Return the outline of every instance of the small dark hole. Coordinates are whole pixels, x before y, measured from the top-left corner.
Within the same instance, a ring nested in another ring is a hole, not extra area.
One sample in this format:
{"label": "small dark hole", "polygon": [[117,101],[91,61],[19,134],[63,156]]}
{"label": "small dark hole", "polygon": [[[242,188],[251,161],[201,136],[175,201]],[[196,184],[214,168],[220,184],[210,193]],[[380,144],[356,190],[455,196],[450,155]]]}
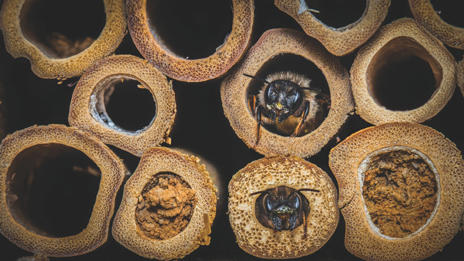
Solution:
{"label": "small dark hole", "polygon": [[[436,89],[437,84],[439,84],[439,80],[435,79],[436,76],[429,63],[430,62],[434,63],[428,55],[424,56],[425,50],[418,44],[405,38],[401,39],[397,38],[383,47],[386,51],[380,51],[373,60],[372,64],[378,64],[373,72],[368,74],[370,78],[371,92],[373,96],[379,104],[384,106],[388,109],[397,111],[414,109],[419,107],[428,101]],[[426,56],[429,61],[425,60]]]}
{"label": "small dark hole", "polygon": [[162,42],[166,49],[171,51],[180,57],[191,59],[203,58],[212,55],[216,50],[220,46],[224,43],[226,38],[232,29],[232,23],[233,17],[231,1],[203,0],[196,1],[180,0],[151,0],[147,2],[147,12],[151,29],[158,41]]}
{"label": "small dark hole", "polygon": [[150,91],[142,86],[145,86],[138,81],[131,79],[126,79],[122,80],[117,80],[112,82],[110,87],[105,88],[105,96],[109,95],[105,106],[109,117],[116,125],[125,130],[130,131],[135,131],[143,129],[149,125],[155,116],[156,111],[156,107],[154,99]]}
{"label": "small dark hole", "polygon": [[460,27],[464,27],[464,21],[462,5],[462,1],[450,0],[431,0],[431,2],[434,8],[437,13],[445,22],[454,26]]}
{"label": "small dark hole", "polygon": [[[290,72],[294,74],[302,75],[306,78],[310,79],[310,86],[300,86],[303,87],[313,87],[321,90],[320,94],[316,96],[322,100],[326,100],[328,104],[320,104],[321,108],[321,111],[310,127],[296,136],[303,136],[320,126],[327,116],[329,110],[330,100],[330,93],[327,81],[323,73],[315,64],[301,56],[287,53],[277,55],[265,63],[255,75],[248,88],[248,99],[250,106],[250,111],[253,115],[252,103],[253,97],[256,97],[257,103],[265,106],[264,102],[259,102],[259,92],[266,88],[269,85],[262,83],[269,75],[281,72]],[[291,136],[296,126],[292,126],[297,124],[301,117],[298,120],[291,123],[287,122],[277,124],[273,123],[267,124],[263,123],[263,127],[272,132],[284,136]],[[257,119],[257,115],[253,116]],[[306,101],[304,99],[302,103]]]}
{"label": "small dark hole", "polygon": [[73,235],[82,231],[88,223],[98,191],[100,179],[100,171],[94,162],[83,153],[73,148],[59,144],[47,144],[34,146],[19,153],[8,170],[8,178],[11,182],[8,191],[8,206],[18,222],[42,235],[57,237]]}
{"label": "small dark hole", "polygon": [[361,18],[366,8],[366,0],[317,0],[313,1],[305,0],[306,4],[308,8],[317,10],[319,12],[311,12],[314,16],[325,24],[334,28],[338,28],[346,26],[355,22]]}
{"label": "small dark hole", "polygon": [[26,0],[22,8],[20,16],[21,20],[20,24],[25,37],[36,45],[45,53],[50,57],[59,58],[65,58],[76,54],[87,48],[97,38],[104,27],[105,23],[105,12],[103,0],[75,0],[71,1],[53,0]]}

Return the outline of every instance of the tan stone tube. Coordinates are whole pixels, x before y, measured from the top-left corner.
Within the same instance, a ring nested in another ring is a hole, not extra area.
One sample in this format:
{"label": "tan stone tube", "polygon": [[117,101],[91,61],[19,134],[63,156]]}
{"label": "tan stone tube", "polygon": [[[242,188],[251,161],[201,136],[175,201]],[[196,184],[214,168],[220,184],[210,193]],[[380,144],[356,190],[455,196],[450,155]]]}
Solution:
{"label": "tan stone tube", "polygon": [[[61,257],[80,255],[90,252],[105,243],[107,239],[109,224],[113,214],[116,194],[123,180],[126,170],[122,162],[111,150],[95,137],[75,128],[58,125],[36,126],[15,132],[4,139],[0,146],[0,215],[0,233],[21,248],[40,256]],[[80,204],[73,204],[76,195],[71,199],[68,195],[69,191],[62,191],[62,187],[71,188],[69,184],[56,184],[60,182],[73,182],[73,187],[77,184],[86,184],[78,190],[83,193],[91,187],[99,190],[95,195],[87,197],[90,201],[94,200],[94,204],[83,208]],[[53,214],[49,212],[75,212],[74,208],[89,212],[87,216],[80,220],[81,224],[69,224],[76,221],[78,216],[83,216],[81,212],[66,216],[69,213]],[[62,197],[68,198],[71,202],[63,202]],[[54,218],[58,217],[69,217],[63,220]],[[54,203],[58,205],[49,205]]]}
{"label": "tan stone tube", "polygon": [[356,111],[363,119],[372,124],[378,124],[397,121],[422,122],[435,116],[446,104],[452,96],[456,83],[456,63],[453,57],[440,41],[426,31],[410,18],[401,18],[385,26],[360,49],[351,67],[351,83],[356,106]]}
{"label": "tan stone tube", "polygon": [[[353,105],[348,74],[337,58],[330,54],[316,41],[299,32],[289,29],[273,29],[265,32],[250,50],[242,62],[223,82],[221,86],[221,98],[224,112],[236,134],[251,148],[264,155],[294,155],[302,157],[306,157],[316,154],[338,131],[353,109]],[[261,128],[258,124],[257,115],[252,106],[254,99],[264,110],[268,108],[262,95],[271,83],[279,80],[286,80],[288,84],[296,84],[302,87],[312,87],[319,89],[325,100],[319,94],[314,97],[312,93],[302,91],[300,95],[306,97],[299,103],[300,107],[309,102],[307,118],[303,121],[300,135],[293,135],[296,129],[295,124],[302,121],[305,114],[296,112],[277,125],[270,122],[263,122]],[[289,127],[284,125],[288,122]]]}
{"label": "tan stone tube", "polygon": [[330,238],[336,229],[339,218],[339,211],[337,205],[337,192],[335,186],[329,176],[317,166],[298,157],[273,157],[260,159],[252,162],[237,172],[232,178],[229,184],[229,220],[236,237],[237,245],[246,252],[257,257],[269,259],[285,259],[302,257],[313,253],[320,249]]}
{"label": "tan stone tube", "polygon": [[[447,22],[440,16],[439,12],[454,12],[457,17],[462,21],[462,15],[460,11],[462,8],[457,5],[455,6],[448,6],[448,8],[454,8],[454,10],[440,10],[438,6],[434,7],[430,0],[409,0],[410,9],[415,19],[431,33],[447,45],[462,50],[464,49],[464,24],[454,25]],[[444,4],[445,9],[447,8],[446,4],[450,4],[454,1],[435,1],[440,5]]]}
{"label": "tan stone tube", "polygon": [[[387,14],[390,4],[390,0],[366,0],[365,9],[360,18],[350,24],[336,28],[327,25],[322,22],[316,17],[318,10],[310,11],[314,8],[311,4],[316,1],[292,0],[275,0],[274,3],[279,9],[292,17],[301,26],[305,33],[321,42],[328,51],[334,55],[341,56],[348,54],[360,46],[370,38],[381,25]],[[319,1],[321,5],[330,5],[330,2],[323,1]],[[337,20],[335,17],[333,20]]]}
{"label": "tan stone tube", "polygon": [[457,70],[457,84],[460,89],[463,96],[464,96],[464,58],[458,63]]}
{"label": "tan stone tube", "polygon": [[[160,33],[164,28],[159,28],[161,25],[154,23],[156,17],[150,13],[155,12],[159,16],[165,15],[162,8],[166,8],[164,1],[151,1],[143,0],[141,1],[127,1],[128,23],[130,33],[133,41],[140,53],[156,67],[162,72],[171,78],[181,81],[192,82],[200,82],[216,78],[227,72],[241,57],[245,51],[249,43],[251,36],[254,18],[254,0],[231,0],[232,6],[233,18],[231,30],[222,44],[213,53],[205,57],[194,59],[185,58],[182,54],[178,54],[167,41],[165,38],[180,32],[171,32],[161,35]],[[189,45],[190,43],[181,41],[191,41],[202,36],[193,36],[191,39],[179,40],[174,43],[183,42],[180,44]],[[201,17],[196,16],[195,20],[184,22],[195,24]],[[216,1],[210,1],[210,4],[216,6]],[[204,10],[211,10],[211,6],[206,6]],[[179,15],[175,9],[173,16]],[[189,12],[199,12],[199,10],[195,9]],[[202,14],[201,16],[211,16],[211,14]],[[210,27],[215,25],[209,24],[204,26]],[[172,25],[166,25],[167,27],[172,28]]]}
{"label": "tan stone tube", "polygon": [[[32,71],[41,78],[50,78],[63,79],[80,75],[94,62],[112,53],[119,45],[126,33],[125,9],[123,0],[98,0],[103,2],[103,6],[98,2],[87,0],[65,2],[57,0],[52,1],[36,0],[4,0],[0,12],[0,23],[7,51],[15,58],[24,57],[30,60]],[[88,29],[93,32],[97,23],[102,25],[101,31],[97,31],[91,36],[84,35],[80,38],[74,39],[77,34],[86,33]],[[99,9],[101,5],[102,12],[93,17],[94,11]],[[63,27],[67,20],[71,20],[69,29]],[[80,26],[86,25],[91,28],[76,28],[76,24]],[[82,23],[77,23],[73,19],[80,19]],[[84,31],[78,33],[72,30]],[[81,16],[76,18],[76,14]],[[96,21],[90,19],[94,17]]]}
{"label": "tan stone tube", "polygon": [[112,230],[113,237],[121,244],[138,255],[147,258],[162,260],[178,259],[188,255],[202,245],[209,245],[211,227],[216,214],[216,190],[204,165],[199,163],[199,159],[194,156],[180,153],[170,149],[158,147],[148,150],[144,153],[136,170],[125,184],[123,198],[114,220]]}
{"label": "tan stone tube", "polygon": [[[175,94],[170,83],[165,76],[145,60],[129,55],[116,55],[108,57],[97,62],[81,77],[73,93],[68,120],[71,125],[87,130],[93,133],[105,142],[139,156],[147,149],[165,142],[170,142],[169,134],[174,121],[176,110]],[[120,126],[111,118],[106,107],[112,98],[112,95],[116,88],[133,88],[137,91],[143,91],[148,90],[154,101],[153,112],[153,119],[140,129],[136,130],[128,130]],[[137,86],[123,86],[130,81],[135,82]]]}
{"label": "tan stone tube", "polygon": [[414,123],[389,123],[364,129],[350,136],[332,149],[329,155],[329,165],[338,182],[340,191],[339,206],[346,222],[345,235],[345,246],[350,253],[364,260],[422,260],[442,250],[453,238],[460,228],[464,210],[464,161],[458,148],[441,133],[429,127]]}

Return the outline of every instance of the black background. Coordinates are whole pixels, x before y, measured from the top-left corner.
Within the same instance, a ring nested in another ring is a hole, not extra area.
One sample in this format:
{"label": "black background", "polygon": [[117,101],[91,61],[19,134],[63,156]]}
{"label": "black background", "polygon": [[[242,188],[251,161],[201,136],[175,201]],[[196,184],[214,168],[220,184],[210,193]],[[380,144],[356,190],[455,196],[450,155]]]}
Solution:
{"label": "black background", "polygon": [[[220,178],[219,188],[222,192],[215,221],[212,229],[211,244],[200,248],[184,259],[189,260],[253,260],[258,259],[243,252],[237,245],[227,217],[227,185],[232,175],[252,161],[263,157],[250,149],[235,135],[223,113],[220,97],[219,88],[222,78],[200,83],[185,83],[173,80],[173,84],[176,95],[177,107],[176,122],[172,132],[172,146],[183,148],[199,154],[217,168]],[[53,123],[67,124],[67,117],[73,88],[65,85],[79,79],[71,79],[60,85],[54,80],[40,79],[31,72],[29,62],[24,59],[14,59],[6,52],[2,37],[0,37],[0,79],[5,90],[6,97],[2,106],[6,109],[8,122],[7,129],[8,134],[35,124],[42,125]],[[456,143],[460,150],[464,150],[464,139],[462,123],[462,114],[464,102],[458,88],[447,105],[438,115],[423,123],[434,128]],[[271,28],[288,27],[302,31],[296,22],[273,6],[272,0],[257,0],[255,4],[255,24],[251,45],[255,42],[264,31]],[[340,215],[340,222],[332,238],[317,252],[300,260],[358,260],[344,249],[344,220]],[[115,242],[110,234],[107,243],[89,254],[67,258],[67,260],[107,260],[115,258],[123,260],[145,260]],[[427,260],[464,260],[464,235],[460,231],[451,243]],[[17,247],[0,235],[0,260],[11,260],[30,254]],[[412,17],[406,0],[393,0],[385,24],[404,16]],[[355,115],[350,118],[337,136],[342,140],[352,133],[370,125]],[[337,143],[334,138],[321,152],[308,159],[323,169],[336,181],[328,167],[328,151]],[[128,34],[115,54],[131,54],[141,57]],[[140,159],[127,153],[112,147],[132,172]],[[357,51],[340,59],[348,71]],[[448,48],[457,59],[461,59],[463,51]],[[336,15],[341,16],[354,10],[344,9]],[[117,209],[122,193],[122,188],[118,194]],[[121,102],[121,106],[132,106],[127,102]],[[204,15],[214,10],[204,10]]]}

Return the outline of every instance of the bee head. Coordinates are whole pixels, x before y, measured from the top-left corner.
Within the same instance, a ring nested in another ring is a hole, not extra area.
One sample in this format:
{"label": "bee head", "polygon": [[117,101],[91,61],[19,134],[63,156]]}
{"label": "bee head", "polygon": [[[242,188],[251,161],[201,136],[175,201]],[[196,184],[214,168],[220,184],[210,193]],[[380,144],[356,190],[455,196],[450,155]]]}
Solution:
{"label": "bee head", "polygon": [[302,101],[303,95],[301,92],[300,86],[295,83],[288,80],[276,80],[269,83],[264,91],[264,98],[267,109],[274,112],[276,117],[279,122],[285,119],[296,111]]}

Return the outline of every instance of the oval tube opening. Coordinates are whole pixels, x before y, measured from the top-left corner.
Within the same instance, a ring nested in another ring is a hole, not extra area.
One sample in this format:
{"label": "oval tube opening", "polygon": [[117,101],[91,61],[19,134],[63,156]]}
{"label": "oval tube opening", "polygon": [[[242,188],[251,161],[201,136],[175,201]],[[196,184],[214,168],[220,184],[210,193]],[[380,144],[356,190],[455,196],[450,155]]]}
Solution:
{"label": "oval tube opening", "polygon": [[83,153],[73,148],[64,145],[52,143],[48,144],[36,145],[24,150],[16,156],[8,170],[7,179],[9,183],[7,194],[7,204],[10,211],[17,222],[40,235],[54,237],[62,237],[77,234],[85,228],[89,221],[100,183],[100,170],[93,161]]}
{"label": "oval tube opening", "polygon": [[179,57],[187,59],[197,59],[207,57],[213,54],[225,41],[232,28],[232,22],[233,18],[232,9],[232,1],[225,5],[224,1],[208,0],[195,1],[175,0],[170,1],[156,0],[147,1],[147,14],[151,32],[157,40],[166,50],[170,51]]}
{"label": "oval tube opening", "polygon": [[47,56],[53,58],[66,58],[78,54],[91,45],[103,29],[105,25],[105,10],[103,1],[87,0],[59,1],[61,0],[26,0],[21,10],[20,17],[20,25],[25,38],[38,47]]}
{"label": "oval tube opening", "polygon": [[153,122],[156,116],[156,103],[152,94],[144,84],[134,78],[127,76],[112,76],[99,83],[91,97],[91,108],[92,116],[98,121],[102,122],[110,128],[123,132],[127,132],[133,134],[146,130]]}
{"label": "oval tube opening", "polygon": [[414,40],[408,37],[399,37],[390,41],[377,52],[372,59],[367,71],[367,78],[368,90],[370,94],[378,104],[394,111],[402,111],[411,110],[420,107],[428,101],[441,83],[443,71],[440,65],[427,51],[427,50]]}
{"label": "oval tube opening", "polygon": [[428,157],[416,150],[406,147],[399,146],[382,149],[374,152],[364,159],[359,168],[361,183],[362,196],[367,217],[372,228],[378,233],[387,238],[404,238],[420,232],[430,221],[436,211],[439,201],[439,181],[437,171]]}
{"label": "oval tube opening", "polygon": [[173,237],[182,232],[188,225],[193,214],[196,202],[195,192],[185,180],[180,176],[176,174],[168,172],[164,172],[153,175],[149,182],[145,185],[138,199],[138,203],[135,212],[135,216],[138,229],[138,233],[155,240],[165,240]]}
{"label": "oval tube opening", "polygon": [[319,68],[314,64],[301,56],[288,53],[275,56],[265,63],[255,75],[243,76],[253,78],[248,87],[248,97],[249,111],[257,121],[259,113],[261,120],[261,126],[265,128],[269,131],[284,136],[303,136],[316,129],[324,121],[328,114],[330,106],[330,94],[327,81]]}
{"label": "oval tube opening", "polygon": [[436,12],[441,18],[443,20],[447,23],[454,26],[459,27],[464,27],[464,20],[462,16],[462,3],[458,1],[430,0],[431,3],[433,7]]}
{"label": "oval tube opening", "polygon": [[335,28],[342,28],[354,23],[360,19],[364,13],[367,8],[366,3],[367,0],[352,0],[348,1],[344,0],[305,0],[306,5],[308,8],[316,10],[310,13],[323,23],[328,26]]}

